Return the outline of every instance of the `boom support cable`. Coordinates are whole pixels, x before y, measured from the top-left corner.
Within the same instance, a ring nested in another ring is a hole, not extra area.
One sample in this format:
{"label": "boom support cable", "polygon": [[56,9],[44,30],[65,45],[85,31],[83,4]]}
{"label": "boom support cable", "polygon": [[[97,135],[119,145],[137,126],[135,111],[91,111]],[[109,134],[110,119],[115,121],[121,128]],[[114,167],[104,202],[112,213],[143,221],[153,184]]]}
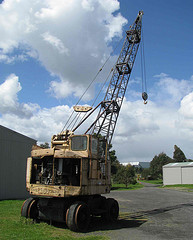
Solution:
{"label": "boom support cable", "polygon": [[[139,11],[136,19],[133,24],[126,33],[125,40],[121,51],[119,56],[113,69],[113,73],[104,97],[103,101],[98,104],[92,111],[86,113],[76,127],[75,125],[81,115],[79,114],[76,115],[68,126],[73,124],[72,131],[76,131],[94,112],[99,106],[100,108],[98,114],[94,122],[90,126],[85,133],[91,132],[91,134],[101,135],[107,139],[108,144],[110,144],[112,139],[117,121],[122,104],[129,80],[135,60],[140,43],[143,34],[142,27],[142,21],[143,11]],[[148,97],[146,91],[147,87],[146,80],[146,76],[144,56],[144,41],[141,47],[142,84],[142,96],[145,104]],[[102,66],[99,70],[94,78],[84,92],[78,101],[76,105],[80,102],[83,97],[90,87],[94,82],[110,58],[112,54],[111,53]],[[109,75],[103,85],[98,94],[94,100],[92,106],[94,105],[102,90],[106,84],[107,80],[111,73],[110,71]],[[72,117],[74,110],[69,118],[67,122],[68,123]],[[114,50],[118,47],[122,39],[121,39]],[[78,108],[73,108],[75,110],[79,109],[79,105]],[[66,124],[62,131],[68,125]]]}
{"label": "boom support cable", "polygon": [[141,38],[141,25],[142,21],[143,11],[139,11],[138,15],[134,23],[127,32],[127,35],[120,54],[114,69],[113,75],[110,81],[110,83],[100,109],[97,119],[91,129],[92,134],[100,135],[105,136],[109,145],[112,139],[117,121],[122,104],[127,87],[131,73],[135,60]]}
{"label": "boom support cable", "polygon": [[[96,102],[96,101],[104,88],[113,70],[113,68],[112,68],[109,73],[105,81],[99,91],[92,104],[91,107],[93,107]],[[87,112],[86,112],[81,119],[79,123],[79,124],[84,120],[82,119],[86,118],[86,115],[89,113]],[[75,124],[73,124],[73,126],[71,129],[72,132],[73,127],[74,129]]]}
{"label": "boom support cable", "polygon": [[142,97],[144,100],[144,104],[147,104],[147,88],[146,73],[145,57],[144,42],[144,40],[143,27],[141,29],[141,69],[142,85]]}
{"label": "boom support cable", "polygon": [[[79,104],[79,103],[82,99],[88,90],[95,81],[100,73],[103,69],[113,54],[114,54],[115,50],[116,50],[123,39],[123,37],[122,37],[117,44],[113,50],[111,54],[110,53],[108,57],[105,61],[102,66],[98,71],[96,75],[95,75],[93,79],[83,93],[75,105],[75,106]],[[67,121],[62,129],[61,134],[67,126],[67,129],[72,123],[74,121],[73,119],[70,123],[70,121],[75,111],[73,110],[70,115]],[[92,106],[93,106],[96,101],[96,100],[100,94],[100,93],[102,90],[104,86],[105,85],[108,78],[108,76],[102,88],[97,96],[97,98],[95,98],[95,100]],[[68,124],[69,122],[69,126]]]}

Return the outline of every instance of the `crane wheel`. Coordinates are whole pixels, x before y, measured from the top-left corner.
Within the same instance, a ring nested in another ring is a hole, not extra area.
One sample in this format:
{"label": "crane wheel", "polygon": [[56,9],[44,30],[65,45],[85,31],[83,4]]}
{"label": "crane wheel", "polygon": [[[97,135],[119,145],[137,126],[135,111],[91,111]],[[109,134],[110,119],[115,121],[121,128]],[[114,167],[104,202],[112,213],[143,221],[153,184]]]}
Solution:
{"label": "crane wheel", "polygon": [[73,231],[77,231],[82,232],[86,231],[90,222],[90,213],[89,208],[87,204],[83,202],[77,202],[79,203],[75,203],[70,206],[66,213],[66,223],[69,229]]}
{"label": "crane wheel", "polygon": [[34,199],[33,198],[29,198],[25,200],[21,208],[21,216],[28,218],[28,210],[30,205]]}
{"label": "crane wheel", "polygon": [[107,198],[109,199],[106,199],[106,213],[103,215],[106,221],[111,222],[112,222],[116,221],[119,215],[119,207],[118,203],[115,199],[111,198]]}
{"label": "crane wheel", "polygon": [[30,204],[28,208],[28,218],[35,219],[37,219],[38,215],[37,200],[35,199],[33,199]]}

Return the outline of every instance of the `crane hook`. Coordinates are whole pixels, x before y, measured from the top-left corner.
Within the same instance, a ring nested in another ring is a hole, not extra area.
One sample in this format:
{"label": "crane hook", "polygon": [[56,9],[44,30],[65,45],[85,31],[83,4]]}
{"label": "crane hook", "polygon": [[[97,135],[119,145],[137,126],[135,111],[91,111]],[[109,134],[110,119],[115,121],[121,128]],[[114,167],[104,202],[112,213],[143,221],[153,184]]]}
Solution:
{"label": "crane hook", "polygon": [[147,104],[148,94],[145,92],[143,92],[142,95],[142,99],[144,100],[144,104]]}

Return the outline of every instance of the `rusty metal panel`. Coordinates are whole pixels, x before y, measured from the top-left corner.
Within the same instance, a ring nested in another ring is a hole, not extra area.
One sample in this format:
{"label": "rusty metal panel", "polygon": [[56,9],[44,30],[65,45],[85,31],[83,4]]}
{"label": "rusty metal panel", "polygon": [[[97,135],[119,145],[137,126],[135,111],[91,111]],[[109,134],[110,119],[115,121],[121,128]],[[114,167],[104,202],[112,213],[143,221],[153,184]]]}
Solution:
{"label": "rusty metal panel", "polygon": [[89,106],[81,106],[75,105],[77,106],[73,106],[73,109],[77,112],[87,112],[91,110],[93,108]]}
{"label": "rusty metal panel", "polygon": [[30,194],[35,195],[41,196],[56,197],[61,197],[76,196],[81,195],[81,187],[73,186],[63,186],[47,185],[35,184],[31,184],[30,187]]}
{"label": "rusty metal panel", "polygon": [[92,171],[91,178],[96,179],[98,178],[97,165],[97,160],[92,160],[91,163],[92,161],[92,166],[91,167]]}
{"label": "rusty metal panel", "polygon": [[81,180],[80,178],[81,182],[81,186],[85,186],[88,185],[88,176],[87,178],[89,163],[89,159],[82,159],[81,162],[82,165],[81,170]]}
{"label": "rusty metal panel", "polygon": [[53,148],[51,149],[42,149],[32,150],[31,152],[31,156],[33,157],[40,156],[44,157],[42,156],[50,156],[54,154],[54,149]]}
{"label": "rusty metal panel", "polygon": [[30,156],[28,159],[27,157],[27,161],[26,176],[26,187],[29,191],[31,177],[32,163],[32,159]]}
{"label": "rusty metal panel", "polygon": [[90,180],[90,183],[88,187],[87,185],[87,194],[91,195],[98,194],[102,194],[109,193],[110,191],[110,185],[106,185],[105,182],[105,180],[98,180],[92,179],[94,180]]}
{"label": "rusty metal panel", "polygon": [[26,165],[27,159],[30,155],[31,149],[33,144],[36,144],[36,140],[23,135],[4,127],[0,125],[0,157],[1,155],[0,162],[0,199],[23,199],[29,196],[26,190]]}
{"label": "rusty metal panel", "polygon": [[56,150],[54,154],[54,157],[57,158],[87,158],[88,156],[88,151],[76,151],[64,150],[66,151],[62,150]]}

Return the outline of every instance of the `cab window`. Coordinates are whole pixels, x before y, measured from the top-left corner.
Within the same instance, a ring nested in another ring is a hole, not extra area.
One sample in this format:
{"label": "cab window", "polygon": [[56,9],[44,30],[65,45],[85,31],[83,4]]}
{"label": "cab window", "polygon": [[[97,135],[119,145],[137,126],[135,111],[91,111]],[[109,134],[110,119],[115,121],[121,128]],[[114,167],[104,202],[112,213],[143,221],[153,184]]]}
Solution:
{"label": "cab window", "polygon": [[93,137],[92,138],[91,142],[92,140],[91,145],[91,150],[92,154],[97,155],[98,151],[98,139],[97,139]]}
{"label": "cab window", "polygon": [[75,136],[71,138],[71,150],[74,151],[83,151],[87,150],[87,137],[85,136]]}

